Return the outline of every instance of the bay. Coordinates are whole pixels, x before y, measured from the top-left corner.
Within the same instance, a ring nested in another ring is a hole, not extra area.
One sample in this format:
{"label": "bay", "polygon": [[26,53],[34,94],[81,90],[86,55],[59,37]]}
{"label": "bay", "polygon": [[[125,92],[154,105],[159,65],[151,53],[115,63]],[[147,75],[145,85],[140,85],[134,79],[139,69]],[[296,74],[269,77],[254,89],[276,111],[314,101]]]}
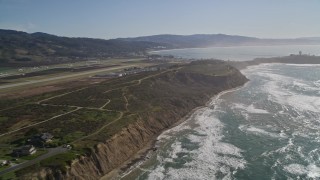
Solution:
{"label": "bay", "polygon": [[156,51],[150,52],[151,54],[168,55],[172,55],[176,57],[191,59],[208,59],[212,58],[225,60],[240,61],[252,60],[256,58],[265,58],[272,57],[287,56],[291,54],[298,54],[300,50],[304,54],[312,55],[316,55],[316,56],[320,55],[320,45],[284,45],[280,46],[248,46],[226,47],[220,47],[198,48],[179,49]]}

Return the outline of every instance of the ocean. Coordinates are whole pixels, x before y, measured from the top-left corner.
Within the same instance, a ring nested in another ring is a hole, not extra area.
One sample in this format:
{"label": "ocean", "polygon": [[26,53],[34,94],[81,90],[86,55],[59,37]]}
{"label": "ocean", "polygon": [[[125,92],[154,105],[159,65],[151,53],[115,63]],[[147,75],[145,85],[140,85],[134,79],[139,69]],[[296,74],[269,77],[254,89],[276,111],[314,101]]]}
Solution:
{"label": "ocean", "polygon": [[178,49],[170,50],[154,51],[150,54],[168,55],[172,55],[176,57],[191,59],[208,59],[213,58],[225,60],[239,61],[252,60],[255,58],[265,58],[272,57],[287,56],[291,54],[298,54],[300,50],[303,54],[314,55],[320,55],[320,45],[283,45],[281,46],[249,46],[227,47],[220,47],[198,48]]}
{"label": "ocean", "polygon": [[267,179],[320,179],[320,65],[265,64],[251,67],[242,71],[250,80],[247,84],[235,90],[221,94],[213,99],[208,106],[197,110],[191,117],[181,124],[165,132],[158,137],[157,151],[148,155],[147,159],[131,172],[123,179],[148,179],[152,180],[163,179],[242,179],[262,180]]}

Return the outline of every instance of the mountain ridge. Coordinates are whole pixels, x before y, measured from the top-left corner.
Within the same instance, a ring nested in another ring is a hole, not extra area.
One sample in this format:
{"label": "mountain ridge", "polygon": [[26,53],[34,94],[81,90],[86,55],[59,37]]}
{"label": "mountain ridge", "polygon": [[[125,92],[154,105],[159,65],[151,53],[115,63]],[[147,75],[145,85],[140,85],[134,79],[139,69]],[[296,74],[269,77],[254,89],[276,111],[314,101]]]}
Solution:
{"label": "mountain ridge", "polygon": [[160,45],[158,43],[148,42],[131,42],[112,39],[108,40],[88,38],[72,38],[53,35],[40,32],[34,33],[29,33],[11,30],[0,30],[0,64],[13,66],[18,65],[33,65],[52,64],[84,60],[101,58],[105,59],[111,57],[123,57],[144,56],[146,50]]}
{"label": "mountain ridge", "polygon": [[159,43],[166,44],[170,44],[174,46],[174,48],[191,48],[217,46],[233,46],[254,45],[289,45],[312,44],[320,44],[320,38],[313,37],[307,38],[280,39],[260,38],[244,36],[235,35],[217,34],[201,34],[187,35],[183,35],[161,34],[163,35],[143,36],[139,37],[123,38],[118,38],[119,40],[130,41],[143,41]]}
{"label": "mountain ridge", "polygon": [[65,37],[53,35],[41,32],[29,33],[12,30],[0,30],[0,64],[3,66],[31,66],[72,62],[84,60],[91,60],[112,58],[133,57],[146,57],[149,50],[175,49],[184,48],[192,48],[215,47],[229,46],[280,45],[309,45],[320,44],[320,39],[316,38],[277,39],[263,39],[251,37],[235,35],[217,34],[205,34],[183,35],[163,34],[159,35],[135,37],[131,38],[102,39],[79,37]]}

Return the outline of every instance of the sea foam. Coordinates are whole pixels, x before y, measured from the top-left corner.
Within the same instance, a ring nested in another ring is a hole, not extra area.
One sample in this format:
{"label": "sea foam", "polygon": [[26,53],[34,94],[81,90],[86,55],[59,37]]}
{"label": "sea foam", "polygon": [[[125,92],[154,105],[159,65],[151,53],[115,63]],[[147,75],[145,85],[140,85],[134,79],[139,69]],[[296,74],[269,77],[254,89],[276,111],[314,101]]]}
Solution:
{"label": "sea foam", "polygon": [[317,166],[313,164],[306,166],[299,164],[291,164],[284,167],[284,170],[292,174],[297,175],[307,175],[308,178],[320,178],[320,167]]}
{"label": "sea foam", "polygon": [[283,132],[285,131],[281,131],[280,133],[269,132],[263,129],[248,125],[240,125],[239,128],[241,131],[254,134],[258,135],[262,135],[271,137],[276,138],[287,138],[287,135]]}
{"label": "sea foam", "polygon": [[269,112],[267,110],[263,109],[256,108],[253,104],[252,104],[248,106],[244,104],[235,103],[234,102],[233,107],[239,109],[244,110],[249,113],[254,114],[269,114]]}
{"label": "sea foam", "polygon": [[[219,119],[214,116],[215,111],[209,108],[204,108],[197,111],[193,117],[197,125],[193,130],[198,133],[189,134],[187,137],[192,143],[198,143],[199,147],[194,150],[186,151],[182,146],[182,145],[178,138],[171,146],[172,149],[168,158],[164,159],[157,159],[162,161],[149,175],[148,179],[214,179],[218,173],[223,175],[226,178],[232,176],[233,172],[240,168],[241,169],[245,168],[246,163],[241,154],[242,150],[231,144],[222,141],[224,124]],[[165,168],[167,162],[175,162],[174,158],[177,158],[177,154],[182,152],[186,153],[191,157],[191,161],[187,162],[180,167],[173,167]]]}

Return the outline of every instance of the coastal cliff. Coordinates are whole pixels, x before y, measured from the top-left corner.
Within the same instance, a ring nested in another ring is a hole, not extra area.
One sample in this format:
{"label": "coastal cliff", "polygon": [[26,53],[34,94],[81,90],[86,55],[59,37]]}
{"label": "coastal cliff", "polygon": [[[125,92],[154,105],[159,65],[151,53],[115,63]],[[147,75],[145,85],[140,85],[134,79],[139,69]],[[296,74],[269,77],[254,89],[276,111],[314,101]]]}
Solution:
{"label": "coastal cliff", "polygon": [[[176,70],[166,72],[154,77],[145,82],[143,88],[139,86],[129,89],[131,96],[127,98],[129,103],[127,109],[136,112],[138,115],[136,119],[116,133],[111,137],[99,142],[90,149],[90,151],[71,161],[69,165],[63,170],[49,167],[43,167],[35,172],[31,172],[22,176],[25,179],[98,179],[107,174],[114,169],[122,166],[124,162],[128,162],[130,160],[134,160],[134,155],[142,149],[149,143],[155,140],[158,135],[165,130],[171,127],[197,107],[202,106],[215,95],[223,91],[237,87],[242,85],[248,81],[238,70],[220,61],[198,61],[176,68]],[[153,110],[143,111],[136,109],[140,101],[133,103],[132,99],[137,99],[141,100],[141,105],[143,101],[148,101]],[[144,99],[145,96],[149,96],[148,100]]]}

